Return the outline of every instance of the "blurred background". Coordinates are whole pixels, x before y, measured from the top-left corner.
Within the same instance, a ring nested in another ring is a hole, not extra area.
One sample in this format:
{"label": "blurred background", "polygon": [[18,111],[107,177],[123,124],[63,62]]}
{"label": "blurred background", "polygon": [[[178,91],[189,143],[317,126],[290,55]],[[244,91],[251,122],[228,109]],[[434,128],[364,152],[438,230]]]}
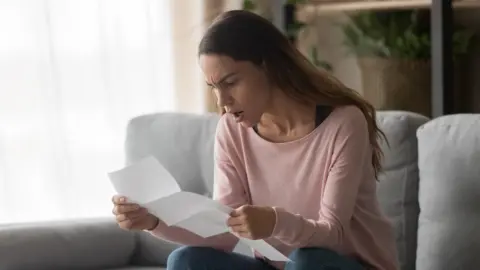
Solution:
{"label": "blurred background", "polygon": [[[124,166],[123,146],[127,121],[139,115],[157,112],[209,113],[216,111],[214,97],[207,89],[197,62],[196,49],[203,32],[220,12],[233,9],[247,9],[266,17],[287,35],[318,68],[326,69],[348,86],[360,92],[379,110],[407,110],[433,117],[439,116],[432,108],[435,85],[432,71],[438,63],[437,82],[454,82],[451,87],[438,86],[443,103],[453,103],[449,112],[480,112],[480,76],[474,76],[480,57],[478,1],[456,1],[453,5],[453,21],[432,26],[432,2],[420,0],[368,1],[206,0],[0,0],[0,223],[11,223],[107,216],[111,214],[110,196],[114,194],[106,173]],[[431,36],[450,28],[451,42],[441,52],[450,51],[449,61],[437,61],[430,55],[437,40]],[[438,74],[448,74],[449,78],[438,78]],[[445,16],[445,6],[438,6]]]}

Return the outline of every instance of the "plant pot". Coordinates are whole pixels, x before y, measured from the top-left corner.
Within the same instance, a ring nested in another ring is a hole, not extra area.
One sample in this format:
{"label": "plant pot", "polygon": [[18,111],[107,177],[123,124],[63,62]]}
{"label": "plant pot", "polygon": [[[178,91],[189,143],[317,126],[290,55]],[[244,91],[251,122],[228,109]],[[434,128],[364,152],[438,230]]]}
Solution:
{"label": "plant pot", "polygon": [[[432,97],[431,90],[432,86],[431,82],[432,78],[431,73],[431,62],[424,60],[394,59],[367,57],[357,59],[361,72],[363,95],[377,110],[401,110],[419,113],[431,118],[431,109]],[[454,111],[460,113],[470,111],[468,104],[468,97],[472,96],[471,90],[466,87],[463,75],[464,74],[465,58],[459,58],[454,64],[453,72],[454,78],[454,86],[452,98],[454,99]]]}
{"label": "plant pot", "polygon": [[358,62],[361,72],[363,95],[377,110],[401,110],[415,112],[427,116],[431,116],[431,65],[430,61],[400,59],[372,58],[359,58]]}

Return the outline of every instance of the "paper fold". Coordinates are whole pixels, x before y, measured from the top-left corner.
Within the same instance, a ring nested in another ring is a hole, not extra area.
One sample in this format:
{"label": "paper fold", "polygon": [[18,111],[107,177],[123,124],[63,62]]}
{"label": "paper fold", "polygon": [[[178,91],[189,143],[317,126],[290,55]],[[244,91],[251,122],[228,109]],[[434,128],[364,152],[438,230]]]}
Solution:
{"label": "paper fold", "polygon": [[[109,173],[108,175],[113,186],[117,193],[126,197],[132,202],[137,203],[148,210],[152,214],[156,216],[169,226],[176,226],[180,227],[204,237],[208,237],[224,233],[229,232],[229,228],[226,224],[229,214],[233,209],[207,197],[191,192],[182,191],[176,180],[172,176],[153,156],[149,156],[136,163],[114,172]],[[253,240],[240,238],[240,240],[272,261],[288,261],[287,257],[263,240]]]}

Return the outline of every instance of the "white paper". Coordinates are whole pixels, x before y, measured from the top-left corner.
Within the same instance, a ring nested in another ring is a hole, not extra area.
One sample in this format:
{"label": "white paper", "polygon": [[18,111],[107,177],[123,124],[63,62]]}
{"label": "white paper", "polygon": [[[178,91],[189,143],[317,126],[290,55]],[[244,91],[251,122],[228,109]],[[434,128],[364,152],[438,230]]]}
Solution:
{"label": "white paper", "polygon": [[129,200],[142,205],[181,191],[181,190],[177,182],[169,172],[153,157],[151,156],[143,159],[140,162],[133,164],[118,171],[109,173],[109,177],[117,193],[128,197]]}
{"label": "white paper", "polygon": [[290,259],[272,246],[263,240],[253,240],[241,237],[240,240],[241,241],[252,248],[257,251],[264,256],[273,261],[290,261]]}
{"label": "white paper", "polygon": [[[177,182],[169,172],[153,157],[149,156],[134,164],[122,169],[108,174],[113,186],[117,193],[128,198],[129,201],[136,203],[148,209],[148,211],[159,218],[169,226],[174,225],[185,229],[204,237],[209,237],[230,231],[226,223],[232,209],[213,200],[201,195],[181,190]],[[240,240],[266,257],[273,261],[288,261],[288,258],[266,242],[262,240],[253,240],[240,238]]]}
{"label": "white paper", "polygon": [[181,191],[145,204],[144,206],[154,215],[160,218],[169,226],[174,225],[181,221],[201,212],[215,210],[218,212],[223,213],[228,219],[228,214],[233,210],[219,203],[204,196],[194,193]]}
{"label": "white paper", "polygon": [[228,219],[228,215],[224,213],[215,210],[213,211],[207,211],[201,212],[179,222],[174,226],[180,227],[193,232],[205,238],[224,233],[229,232],[229,228],[226,224],[226,220]]}

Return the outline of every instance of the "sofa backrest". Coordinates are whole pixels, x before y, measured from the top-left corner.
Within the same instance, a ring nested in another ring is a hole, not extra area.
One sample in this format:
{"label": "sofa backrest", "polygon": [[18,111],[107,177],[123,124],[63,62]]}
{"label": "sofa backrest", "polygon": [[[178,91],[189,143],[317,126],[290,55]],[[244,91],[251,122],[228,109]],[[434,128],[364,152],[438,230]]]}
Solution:
{"label": "sofa backrest", "polygon": [[[171,173],[177,180],[182,189],[208,196],[212,196],[213,178],[213,148],[215,131],[219,116],[215,115],[199,115],[162,113],[141,116],[131,120],[127,129],[126,152],[127,164],[137,161],[149,155],[155,156]],[[382,209],[391,220],[395,229],[400,262],[403,270],[414,269],[415,262],[416,236],[418,213],[418,178],[416,130],[429,119],[413,113],[389,111],[391,112],[378,112],[377,119],[379,126],[385,133],[390,145],[383,144],[385,172],[381,176],[378,186],[378,195]]]}
{"label": "sofa backrest", "polygon": [[178,182],[182,190],[193,192],[208,196],[212,196],[213,180],[213,158],[214,136],[219,116],[212,114],[202,115],[171,113],[160,113],[140,116],[133,119],[128,123],[127,130],[127,135],[125,143],[126,155],[126,165],[134,163],[145,157],[152,155],[167,169]]}
{"label": "sofa backrest", "polygon": [[394,226],[397,249],[401,270],[415,270],[417,234],[417,223],[419,211],[418,200],[418,185],[419,181],[417,161],[418,161],[416,131],[419,127],[428,121],[426,117],[413,113],[397,111],[388,111],[377,113],[377,123],[387,137],[389,146],[383,141],[381,146],[384,154],[383,167],[384,171],[380,175],[377,187],[377,195],[382,209]]}
{"label": "sofa backrest", "polygon": [[422,126],[418,131],[420,180],[419,195],[420,210],[416,269],[427,270],[480,269],[480,115],[461,114],[439,117]]}

